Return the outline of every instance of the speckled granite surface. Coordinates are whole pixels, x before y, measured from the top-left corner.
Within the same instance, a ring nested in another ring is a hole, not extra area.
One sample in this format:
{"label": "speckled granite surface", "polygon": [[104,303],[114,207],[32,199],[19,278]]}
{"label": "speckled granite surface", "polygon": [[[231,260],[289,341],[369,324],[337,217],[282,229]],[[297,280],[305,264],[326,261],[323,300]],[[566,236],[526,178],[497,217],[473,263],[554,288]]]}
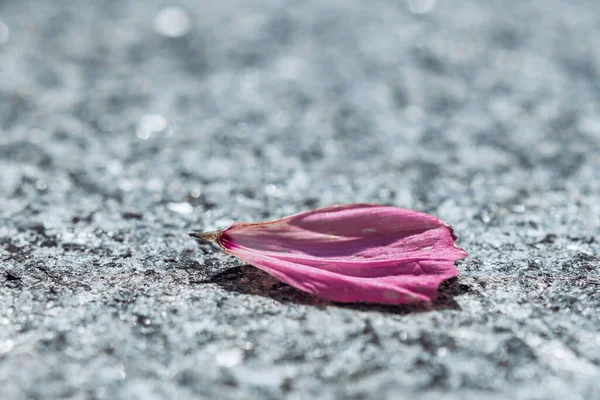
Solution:
{"label": "speckled granite surface", "polygon": [[[109,0],[96,2],[3,0],[0,11],[0,399],[40,398],[373,399],[600,399],[600,275],[599,271],[600,195],[600,3],[593,1],[347,1],[265,1],[183,2]],[[330,204],[363,201],[386,203],[432,213],[452,224],[470,258],[457,264],[462,276],[444,284],[438,303],[411,307],[343,306],[320,302],[206,246],[198,246],[186,236],[188,230],[222,228],[234,221],[258,221]]]}

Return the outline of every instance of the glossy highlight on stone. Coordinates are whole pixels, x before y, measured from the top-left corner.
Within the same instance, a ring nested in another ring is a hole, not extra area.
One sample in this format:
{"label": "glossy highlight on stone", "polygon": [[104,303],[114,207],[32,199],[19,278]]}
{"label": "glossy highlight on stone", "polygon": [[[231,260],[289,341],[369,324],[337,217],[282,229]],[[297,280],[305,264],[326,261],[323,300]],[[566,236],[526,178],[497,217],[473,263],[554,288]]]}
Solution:
{"label": "glossy highlight on stone", "polygon": [[434,300],[441,282],[459,274],[453,263],[468,256],[465,251],[455,246],[456,237],[451,227],[437,218],[430,215],[397,207],[372,204],[348,204],[322,208],[267,222],[257,223],[236,223],[222,231],[205,233],[190,233],[191,237],[201,241],[210,241],[220,246],[225,252],[269,273],[287,284],[326,300],[338,302],[361,302],[399,304]]}

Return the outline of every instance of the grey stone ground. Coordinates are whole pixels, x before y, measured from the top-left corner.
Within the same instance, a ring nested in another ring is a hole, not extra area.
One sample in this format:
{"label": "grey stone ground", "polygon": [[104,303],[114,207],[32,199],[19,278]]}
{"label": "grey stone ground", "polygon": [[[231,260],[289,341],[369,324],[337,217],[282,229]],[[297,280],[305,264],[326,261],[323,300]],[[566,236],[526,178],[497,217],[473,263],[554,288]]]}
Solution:
{"label": "grey stone ground", "polygon": [[[599,271],[600,185],[600,1],[589,1],[275,0],[182,1],[191,26],[169,20],[168,1],[61,1],[3,0],[0,11],[0,399],[40,398],[373,399],[600,399],[600,276]],[[398,205],[432,213],[453,224],[470,258],[458,264],[462,276],[445,284],[438,303],[411,307],[343,306],[318,301],[185,236],[189,230],[224,227],[233,221],[261,221],[329,204],[364,201]]]}

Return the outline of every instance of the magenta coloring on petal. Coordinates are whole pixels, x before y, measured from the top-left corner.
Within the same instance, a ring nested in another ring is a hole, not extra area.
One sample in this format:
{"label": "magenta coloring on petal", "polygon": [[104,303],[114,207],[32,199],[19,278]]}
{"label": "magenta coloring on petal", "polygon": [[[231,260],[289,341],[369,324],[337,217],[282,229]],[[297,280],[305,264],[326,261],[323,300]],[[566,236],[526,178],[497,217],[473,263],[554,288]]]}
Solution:
{"label": "magenta coloring on petal", "polygon": [[192,237],[217,243],[228,253],[274,276],[287,284],[326,300],[341,302],[363,302],[397,304],[433,300],[442,281],[458,275],[454,262],[466,257],[467,253],[454,245],[456,239],[450,226],[435,217],[423,213],[395,207],[370,204],[350,204],[323,208],[294,215],[273,221],[253,224],[237,223],[222,231],[202,234],[191,233]]}

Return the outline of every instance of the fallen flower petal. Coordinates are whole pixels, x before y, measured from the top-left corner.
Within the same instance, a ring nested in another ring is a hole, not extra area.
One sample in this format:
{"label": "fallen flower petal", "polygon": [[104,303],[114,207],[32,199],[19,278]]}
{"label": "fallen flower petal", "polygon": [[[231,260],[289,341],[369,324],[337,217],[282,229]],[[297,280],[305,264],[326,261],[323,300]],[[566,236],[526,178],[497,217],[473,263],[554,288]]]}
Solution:
{"label": "fallen flower petal", "polygon": [[365,302],[395,304],[434,300],[441,282],[459,274],[453,263],[466,257],[467,253],[454,245],[456,239],[450,226],[430,215],[396,207],[371,204],[349,204],[323,208],[268,222],[250,224],[246,223],[236,223],[222,231],[203,233],[189,233],[195,239],[214,242],[226,252],[274,276],[287,284],[324,299],[339,302]]}

